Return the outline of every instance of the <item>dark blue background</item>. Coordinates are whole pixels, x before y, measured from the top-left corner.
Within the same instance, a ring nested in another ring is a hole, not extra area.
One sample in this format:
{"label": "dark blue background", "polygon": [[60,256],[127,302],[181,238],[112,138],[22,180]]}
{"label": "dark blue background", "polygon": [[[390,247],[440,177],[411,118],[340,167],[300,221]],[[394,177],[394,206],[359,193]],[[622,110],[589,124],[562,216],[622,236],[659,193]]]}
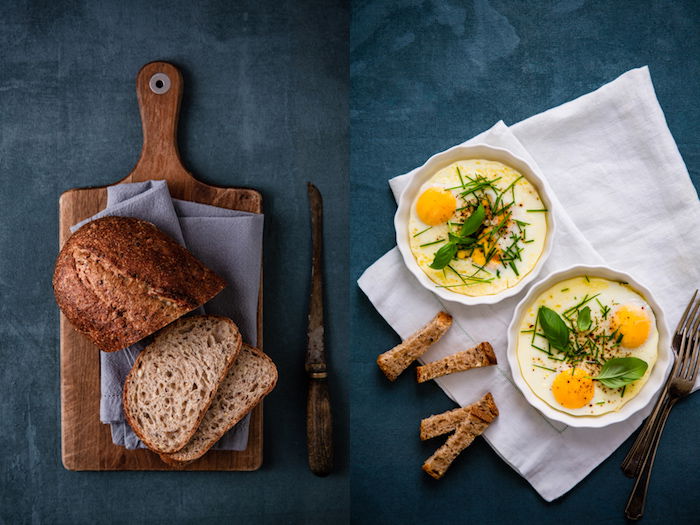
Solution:
{"label": "dark blue background", "polygon": [[[349,11],[343,0],[310,2],[236,1],[75,1],[57,2],[3,2],[0,11],[0,363],[0,523],[123,523],[222,522],[229,517],[243,523],[326,523],[346,519],[349,502],[347,451],[348,276],[347,257],[348,76],[347,49]],[[51,291],[52,265],[57,252],[58,195],[72,187],[109,184],[127,175],[139,158],[141,131],[134,79],[141,65],[153,60],[170,60],[182,69],[185,83],[179,136],[183,162],[200,179],[211,184],[255,187],[263,192],[266,215],[265,260],[265,350],[279,365],[280,381],[265,403],[265,461],[261,471],[250,473],[69,472],[62,468],[60,456],[58,313]],[[315,477],[306,467],[304,346],[310,253],[309,219],[305,181],[317,182],[329,211],[326,217],[328,328],[337,441],[337,472],[325,480]]]}
{"label": "dark blue background", "polygon": [[[392,385],[382,376],[374,362],[376,355],[400,341],[354,283],[365,268],[394,246],[393,217],[396,208],[386,181],[423,163],[429,156],[471,137],[501,119],[510,124],[586,93],[631,69],[648,63],[660,103],[696,186],[700,181],[700,89],[700,5],[696,2],[587,2],[582,0],[530,2],[488,1],[358,1],[352,2],[351,45],[351,290],[352,318],[351,443],[352,509],[355,522],[488,523],[620,523],[632,483],[618,468],[631,444],[631,439],[566,496],[548,505],[480,439],[461,455],[442,481],[431,480],[419,467],[438,445],[433,441],[421,443],[416,436],[419,418],[455,407],[435,383],[417,385],[411,377],[402,377]],[[700,428],[700,394],[677,405],[671,416],[656,460],[644,523],[700,523],[700,456],[697,445]]]}

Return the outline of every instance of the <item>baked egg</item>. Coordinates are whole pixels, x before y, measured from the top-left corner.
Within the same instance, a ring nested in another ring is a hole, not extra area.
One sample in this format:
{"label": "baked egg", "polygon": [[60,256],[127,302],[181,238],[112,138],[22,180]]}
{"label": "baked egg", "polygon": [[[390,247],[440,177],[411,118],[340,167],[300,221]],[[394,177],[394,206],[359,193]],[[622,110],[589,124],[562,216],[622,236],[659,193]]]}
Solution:
{"label": "baked egg", "polygon": [[408,225],[411,251],[419,267],[437,286],[459,294],[474,296],[492,295],[514,286],[534,269],[544,249],[547,232],[547,213],[537,190],[519,171],[501,162],[482,159],[470,159],[455,162],[437,172],[422,185],[411,207]]}
{"label": "baked egg", "polygon": [[596,416],[619,410],[638,393],[647,381],[657,359],[659,335],[653,310],[643,297],[627,283],[595,277],[579,276],[555,284],[536,298],[525,311],[520,322],[517,346],[517,358],[522,377],[532,392],[554,409],[576,416]]}

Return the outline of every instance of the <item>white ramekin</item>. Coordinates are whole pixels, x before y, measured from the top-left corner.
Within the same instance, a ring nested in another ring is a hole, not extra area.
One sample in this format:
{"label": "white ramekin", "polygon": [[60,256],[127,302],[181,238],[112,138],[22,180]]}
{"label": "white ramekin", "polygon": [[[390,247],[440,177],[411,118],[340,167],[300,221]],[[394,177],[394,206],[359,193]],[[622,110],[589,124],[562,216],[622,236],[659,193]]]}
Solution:
{"label": "white ramekin", "polygon": [[[555,233],[555,223],[550,188],[545,179],[526,161],[507,150],[482,144],[464,146],[457,146],[435,155],[414,172],[400,197],[397,211],[394,220],[397,244],[407,267],[418,280],[421,285],[445,300],[460,303],[465,305],[494,304],[504,299],[515,295],[536,278],[543,264],[550,254]],[[410,249],[409,228],[410,211],[422,185],[439,170],[457,161],[469,159],[482,159],[499,161],[516,169],[535,186],[545,207],[549,210],[547,214],[547,235],[542,252],[534,268],[514,286],[492,295],[468,296],[454,292],[447,288],[439,288],[423,271],[418,265]]]}
{"label": "white ramekin", "polygon": [[[533,286],[518,304],[508,329],[508,338],[507,357],[514,382],[530,404],[548,418],[558,421],[572,427],[581,427],[598,428],[623,421],[649,404],[664,383],[673,363],[673,356],[670,346],[670,333],[662,310],[649,289],[640,283],[627,273],[605,266],[594,266],[576,265],[551,274]],[[556,410],[536,395],[530,388],[522,375],[517,355],[517,346],[521,319],[530,305],[539,295],[558,282],[571,278],[584,275],[625,282],[642,295],[653,311],[659,336],[657,360],[647,381],[635,396],[618,411],[596,416],[575,416]]]}

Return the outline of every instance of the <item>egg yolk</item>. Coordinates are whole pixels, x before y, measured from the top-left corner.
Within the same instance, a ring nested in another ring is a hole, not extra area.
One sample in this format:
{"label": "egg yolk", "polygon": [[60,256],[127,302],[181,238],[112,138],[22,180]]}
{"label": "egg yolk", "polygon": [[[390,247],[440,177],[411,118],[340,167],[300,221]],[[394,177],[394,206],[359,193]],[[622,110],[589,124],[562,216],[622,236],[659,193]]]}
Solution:
{"label": "egg yolk", "polygon": [[435,226],[447,222],[455,211],[456,207],[456,199],[450,191],[440,188],[432,187],[425,190],[419,197],[416,204],[416,212],[421,221],[430,226]]}
{"label": "egg yolk", "polygon": [[651,321],[646,311],[641,307],[634,305],[623,305],[616,310],[612,319],[612,328],[617,329],[622,336],[621,345],[628,348],[637,348],[645,342],[649,335],[651,327]]}
{"label": "egg yolk", "polygon": [[592,378],[582,369],[578,368],[574,368],[559,373],[555,378],[552,385],[552,392],[557,402],[566,408],[573,409],[581,408],[591,401],[594,395],[594,386]]}

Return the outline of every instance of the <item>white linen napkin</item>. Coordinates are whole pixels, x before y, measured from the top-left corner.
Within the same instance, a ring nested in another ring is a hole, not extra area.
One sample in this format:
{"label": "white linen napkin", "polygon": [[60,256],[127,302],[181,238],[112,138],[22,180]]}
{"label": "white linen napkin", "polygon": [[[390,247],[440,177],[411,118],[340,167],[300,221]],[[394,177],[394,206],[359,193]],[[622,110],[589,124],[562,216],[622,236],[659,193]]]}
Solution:
{"label": "white linen napkin", "polygon": [[[692,263],[700,257],[700,208],[696,192],[658,104],[647,66],[629,72],[589,94],[508,127],[502,122],[465,143],[481,142],[507,148],[539,167],[553,189],[558,228],[550,257],[542,269],[540,277],[573,264],[606,264],[630,273],[652,290],[673,329],[694,289],[700,284],[700,266]],[[507,329],[515,306],[527,291],[497,304],[471,307],[443,301],[421,286],[405,266],[396,247],[366,270],[357,282],[379,312],[403,339],[407,337],[442,309],[454,315],[453,328],[424,355],[424,362],[433,361],[487,339],[494,345],[499,365],[450,375],[435,380],[448,396],[462,406],[476,401],[485,391],[492,391],[501,414],[483,435],[492,448],[533,486],[547,502],[565,494],[614,451],[634,431],[651,410],[653,403],[627,420],[601,429],[576,429],[548,419],[531,407],[513,383],[506,357]],[[397,200],[412,172],[392,179],[389,184]]]}

